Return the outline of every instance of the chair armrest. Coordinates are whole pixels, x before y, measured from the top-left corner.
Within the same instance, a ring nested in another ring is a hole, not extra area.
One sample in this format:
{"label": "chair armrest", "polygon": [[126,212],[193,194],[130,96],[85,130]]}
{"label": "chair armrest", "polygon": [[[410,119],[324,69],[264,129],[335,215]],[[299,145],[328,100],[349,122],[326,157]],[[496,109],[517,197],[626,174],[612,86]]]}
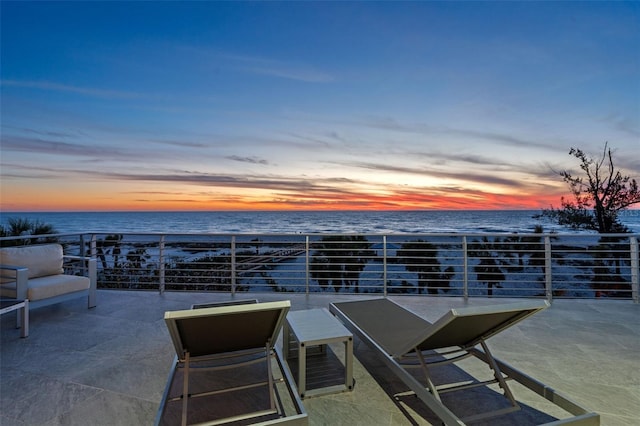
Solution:
{"label": "chair armrest", "polygon": [[22,269],[27,270],[27,268],[22,266],[9,265],[5,264],[0,264],[0,270],[10,270],[17,271]]}
{"label": "chair armrest", "polygon": [[16,288],[16,298],[23,300],[27,298],[28,272],[28,268],[20,266],[8,265],[4,264],[0,264],[0,270],[7,271],[12,271],[15,276]]}
{"label": "chair armrest", "polygon": [[83,271],[84,275],[88,277],[90,281],[89,296],[89,308],[96,306],[97,288],[97,262],[95,258],[82,256],[70,255],[64,255],[63,258],[64,259],[75,261],[79,261],[83,263]]}
{"label": "chair armrest", "polygon": [[87,277],[89,274],[87,270],[92,262],[94,263],[96,262],[95,258],[73,255],[63,255],[63,261],[69,261],[66,266],[79,264],[82,265],[83,272]]}

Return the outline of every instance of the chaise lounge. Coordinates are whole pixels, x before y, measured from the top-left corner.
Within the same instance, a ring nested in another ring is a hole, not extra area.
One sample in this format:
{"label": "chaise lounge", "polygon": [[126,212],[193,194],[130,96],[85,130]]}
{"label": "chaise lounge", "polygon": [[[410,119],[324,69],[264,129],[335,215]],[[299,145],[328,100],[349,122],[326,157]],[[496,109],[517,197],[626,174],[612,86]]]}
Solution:
{"label": "chaise lounge", "polygon": [[[386,298],[368,300],[332,303],[329,310],[349,329],[379,355],[385,363],[401,380],[445,425],[463,425],[469,422],[491,418],[519,410],[520,406],[506,381],[513,379],[573,416],[545,424],[599,425],[599,415],[588,411],[549,387],[493,357],[487,345],[486,340],[549,306],[546,301],[531,301],[481,307],[468,307],[450,310],[433,324]],[[441,395],[447,392],[460,391],[489,386],[497,383],[507,401],[502,407],[460,418],[442,400]],[[483,362],[490,368],[493,378],[489,380],[475,380],[456,383],[434,383],[433,367],[456,363],[472,356]],[[410,369],[419,369],[422,373],[422,379],[410,373]]]}
{"label": "chaise lounge", "polygon": [[207,307],[195,306],[199,309],[165,312],[165,319],[176,353],[156,419],[155,425],[193,424],[273,424],[306,425],[308,421],[306,412],[298,395],[293,378],[279,350],[274,346],[290,306],[290,301],[258,303],[252,300],[238,303],[224,303],[219,306]]}

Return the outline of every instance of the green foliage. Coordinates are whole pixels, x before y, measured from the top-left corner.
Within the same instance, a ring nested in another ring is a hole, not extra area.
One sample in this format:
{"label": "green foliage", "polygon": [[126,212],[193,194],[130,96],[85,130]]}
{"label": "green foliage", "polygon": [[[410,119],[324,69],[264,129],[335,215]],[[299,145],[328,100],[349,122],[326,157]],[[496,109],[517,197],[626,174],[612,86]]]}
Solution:
{"label": "green foliage", "polygon": [[364,236],[327,236],[323,237],[313,255],[311,261],[311,277],[316,280],[322,288],[327,288],[330,284],[336,292],[343,288],[354,287],[356,293],[360,291],[359,286],[359,279],[368,259],[374,256],[374,252],[370,249],[371,245]]}
{"label": "green foliage", "polygon": [[475,265],[473,269],[476,274],[477,281],[487,284],[487,296],[493,296],[493,286],[500,288],[501,284],[506,278],[504,273],[499,263],[507,262],[507,258],[502,258],[500,254],[504,252],[512,242],[508,241],[504,242],[499,238],[495,238],[492,243],[487,237],[483,237],[481,241],[474,241],[469,247],[469,254],[470,258],[476,258],[480,261]]}
{"label": "green foliage", "polygon": [[59,240],[55,237],[31,237],[35,235],[47,235],[56,234],[57,232],[53,226],[38,220],[33,221],[25,218],[9,218],[7,225],[0,225],[0,237],[14,237],[23,236],[26,238],[15,239],[4,241],[0,241],[0,246],[4,247],[57,242]]}
{"label": "green foliage", "polygon": [[409,271],[418,273],[418,293],[426,286],[428,294],[437,294],[439,288],[448,288],[450,285],[450,281],[454,274],[453,268],[449,267],[443,272],[438,257],[438,247],[428,241],[420,240],[403,243],[396,256],[405,264],[405,268]]}
{"label": "green foliage", "polygon": [[[230,268],[231,260],[230,255],[217,255],[211,256],[207,255],[190,261],[181,261],[174,264],[165,266],[165,275],[166,289],[208,291],[232,291],[231,272]],[[243,288],[237,287],[236,291],[243,291]]]}
{"label": "green foliage", "polygon": [[119,267],[119,257],[121,253],[121,244],[123,237],[121,234],[114,234],[112,235],[108,235],[103,239],[98,239],[96,242],[97,257],[99,258],[102,264],[104,270],[108,270],[107,257],[106,259],[107,254],[111,254],[113,257],[113,268],[116,269]]}

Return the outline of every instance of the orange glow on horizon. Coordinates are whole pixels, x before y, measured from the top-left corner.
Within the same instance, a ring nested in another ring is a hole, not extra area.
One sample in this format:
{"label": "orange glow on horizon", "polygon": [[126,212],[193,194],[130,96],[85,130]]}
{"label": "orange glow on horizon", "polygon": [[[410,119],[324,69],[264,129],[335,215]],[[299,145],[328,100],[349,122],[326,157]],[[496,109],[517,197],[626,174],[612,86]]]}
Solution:
{"label": "orange glow on horizon", "polygon": [[60,192],[46,191],[42,193],[35,188],[24,189],[18,193],[3,191],[0,206],[1,212],[54,212],[77,211],[266,211],[288,211],[389,210],[535,210],[559,205],[561,194],[534,194],[512,195],[470,192],[445,195],[440,194],[432,195],[413,192],[409,193],[377,195],[365,194],[340,194],[323,197],[316,195],[307,197],[297,194],[288,197],[244,196],[240,195],[225,197],[219,195],[213,199],[204,196],[189,198],[184,196],[174,197],[167,195],[148,196],[145,200],[127,195],[106,194],[90,197],[81,190]]}

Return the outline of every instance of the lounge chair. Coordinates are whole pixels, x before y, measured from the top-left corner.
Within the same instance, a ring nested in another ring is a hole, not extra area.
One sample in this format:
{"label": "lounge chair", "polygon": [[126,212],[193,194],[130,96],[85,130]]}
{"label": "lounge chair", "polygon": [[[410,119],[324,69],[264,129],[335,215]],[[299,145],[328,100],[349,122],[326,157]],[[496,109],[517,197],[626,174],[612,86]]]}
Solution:
{"label": "lounge chair", "polygon": [[204,308],[165,312],[165,319],[176,353],[156,419],[156,425],[199,423],[209,425],[229,423],[240,424],[279,424],[306,425],[308,421],[306,412],[298,395],[293,378],[279,350],[274,346],[290,306],[290,301],[262,303],[248,301]]}
{"label": "lounge chair", "polygon": [[[506,381],[513,379],[570,413],[573,417],[557,420],[551,424],[599,425],[599,415],[588,411],[545,385],[493,357],[485,340],[549,306],[546,301],[529,301],[498,305],[452,309],[433,324],[386,298],[359,301],[332,303],[330,309],[355,335],[382,357],[386,364],[419,399],[446,425],[463,425],[469,422],[506,414],[521,409]],[[443,393],[487,386],[495,383],[499,385],[508,403],[506,407],[480,413],[474,413],[461,419],[440,399]],[[472,355],[485,363],[492,371],[493,379],[483,381],[475,379],[470,382],[459,383],[435,384],[433,378],[433,367],[457,362]],[[419,368],[423,374],[425,383],[409,371],[412,368]]]}

